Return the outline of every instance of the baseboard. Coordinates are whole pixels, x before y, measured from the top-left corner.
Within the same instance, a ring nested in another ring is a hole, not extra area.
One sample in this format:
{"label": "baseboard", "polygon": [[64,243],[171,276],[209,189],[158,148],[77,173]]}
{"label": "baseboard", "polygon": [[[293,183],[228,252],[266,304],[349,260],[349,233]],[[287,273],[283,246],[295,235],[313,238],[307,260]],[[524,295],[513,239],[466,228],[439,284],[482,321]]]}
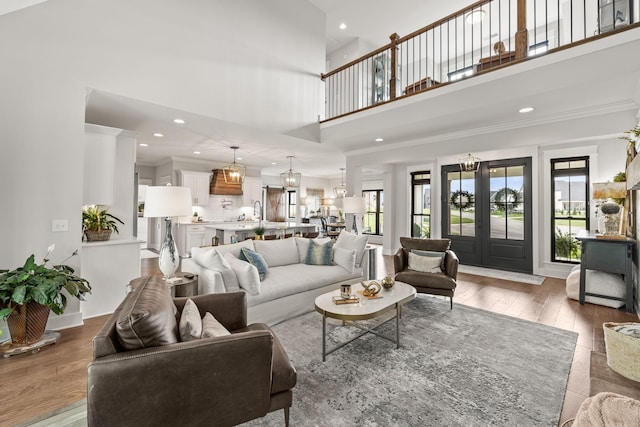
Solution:
{"label": "baseboard", "polygon": [[48,320],[47,325],[47,329],[52,330],[60,330],[84,325],[83,324],[82,312],[76,312],[72,313],[64,313],[61,315],[51,315]]}

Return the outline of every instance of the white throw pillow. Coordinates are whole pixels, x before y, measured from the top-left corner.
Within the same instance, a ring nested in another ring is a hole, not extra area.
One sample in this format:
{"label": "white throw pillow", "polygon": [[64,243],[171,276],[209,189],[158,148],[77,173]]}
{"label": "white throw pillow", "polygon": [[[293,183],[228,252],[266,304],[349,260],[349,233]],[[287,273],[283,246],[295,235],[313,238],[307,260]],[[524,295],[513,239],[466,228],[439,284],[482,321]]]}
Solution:
{"label": "white throw pillow", "polygon": [[343,268],[350,273],[353,274],[355,266],[356,250],[354,249],[351,250],[343,248],[337,247],[333,247],[333,260],[335,264]]}
{"label": "white throw pillow", "polygon": [[295,239],[291,238],[286,239],[270,240],[258,240],[254,241],[255,251],[262,255],[268,267],[273,267],[300,263],[299,262],[299,256]]}
{"label": "white throw pillow", "polygon": [[223,256],[228,253],[232,253],[236,258],[239,258],[241,249],[244,247],[248,248],[252,250],[256,250],[255,249],[253,241],[254,240],[248,239],[241,242],[236,243],[232,244],[221,245],[216,247],[216,250]]}
{"label": "white throw pillow", "polygon": [[324,238],[318,238],[312,239],[306,238],[300,237],[296,237],[295,240],[297,246],[299,259],[298,263],[304,263],[307,257],[309,245],[311,240],[312,240],[317,244],[324,244],[332,241],[332,239],[328,237]]}
{"label": "white throw pillow", "polygon": [[360,267],[362,262],[363,255],[368,241],[368,235],[357,235],[349,232],[345,230],[342,230],[339,235],[334,247],[339,247],[347,249],[356,249],[356,267]]}
{"label": "white throw pillow", "polygon": [[416,271],[422,272],[437,273],[441,273],[442,271],[440,268],[441,261],[439,257],[435,257],[420,255],[418,255],[412,252],[409,252],[408,263],[410,269]]}
{"label": "white throw pillow", "polygon": [[189,341],[199,339],[201,338],[203,326],[199,311],[195,303],[190,299],[188,299],[182,311],[179,324],[180,341]]}
{"label": "white throw pillow", "polygon": [[260,282],[258,270],[256,267],[249,263],[241,260],[237,258],[230,253],[226,253],[224,256],[229,263],[236,275],[240,286],[242,288],[252,295],[258,295],[260,292]]}
{"label": "white throw pillow", "polygon": [[211,313],[207,312],[202,320],[202,333],[201,338],[206,338],[230,335],[230,333]]}
{"label": "white throw pillow", "polygon": [[239,283],[236,275],[226,259],[215,248],[211,248],[204,251],[198,251],[194,253],[192,252],[194,259],[198,264],[207,269],[220,271],[223,277],[225,288],[227,292],[239,291]]}

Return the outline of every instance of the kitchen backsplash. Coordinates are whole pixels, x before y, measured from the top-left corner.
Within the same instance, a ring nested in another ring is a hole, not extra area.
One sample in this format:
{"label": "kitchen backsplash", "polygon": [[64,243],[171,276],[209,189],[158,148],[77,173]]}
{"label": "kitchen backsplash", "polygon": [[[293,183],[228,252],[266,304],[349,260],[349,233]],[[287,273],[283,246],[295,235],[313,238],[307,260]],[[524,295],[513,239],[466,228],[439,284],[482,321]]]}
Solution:
{"label": "kitchen backsplash", "polygon": [[205,206],[193,206],[192,210],[198,213],[198,216],[204,220],[215,221],[224,221],[237,220],[239,216],[244,213],[247,219],[251,219],[253,216],[253,207],[242,207],[241,205],[243,197],[239,196],[222,196],[210,195],[209,200],[209,204]]}

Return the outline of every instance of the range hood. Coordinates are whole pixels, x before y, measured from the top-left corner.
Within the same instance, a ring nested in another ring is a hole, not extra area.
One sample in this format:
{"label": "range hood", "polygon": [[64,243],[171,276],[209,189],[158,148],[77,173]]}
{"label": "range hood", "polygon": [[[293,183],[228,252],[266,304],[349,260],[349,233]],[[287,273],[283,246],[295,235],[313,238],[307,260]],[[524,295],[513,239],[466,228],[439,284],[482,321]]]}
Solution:
{"label": "range hood", "polygon": [[234,196],[243,195],[242,184],[232,184],[226,183],[224,177],[224,173],[222,169],[216,169],[212,170],[213,174],[210,184],[210,195],[225,195]]}

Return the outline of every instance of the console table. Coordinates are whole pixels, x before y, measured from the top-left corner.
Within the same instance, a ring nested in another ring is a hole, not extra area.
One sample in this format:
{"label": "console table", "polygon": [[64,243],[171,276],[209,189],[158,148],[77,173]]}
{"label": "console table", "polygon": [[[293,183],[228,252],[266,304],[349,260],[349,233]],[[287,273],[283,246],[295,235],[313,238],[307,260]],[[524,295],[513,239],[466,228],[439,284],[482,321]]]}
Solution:
{"label": "console table", "polygon": [[[629,238],[615,239],[598,238],[595,233],[583,231],[577,234],[576,238],[581,242],[581,258],[580,277],[579,302],[582,306],[585,301],[585,296],[594,296],[621,301],[625,301],[625,307],[627,312],[634,312],[633,257],[636,244],[636,240]],[[589,269],[624,275],[626,290],[626,294],[624,298],[620,298],[588,292],[586,292],[586,270]]]}

